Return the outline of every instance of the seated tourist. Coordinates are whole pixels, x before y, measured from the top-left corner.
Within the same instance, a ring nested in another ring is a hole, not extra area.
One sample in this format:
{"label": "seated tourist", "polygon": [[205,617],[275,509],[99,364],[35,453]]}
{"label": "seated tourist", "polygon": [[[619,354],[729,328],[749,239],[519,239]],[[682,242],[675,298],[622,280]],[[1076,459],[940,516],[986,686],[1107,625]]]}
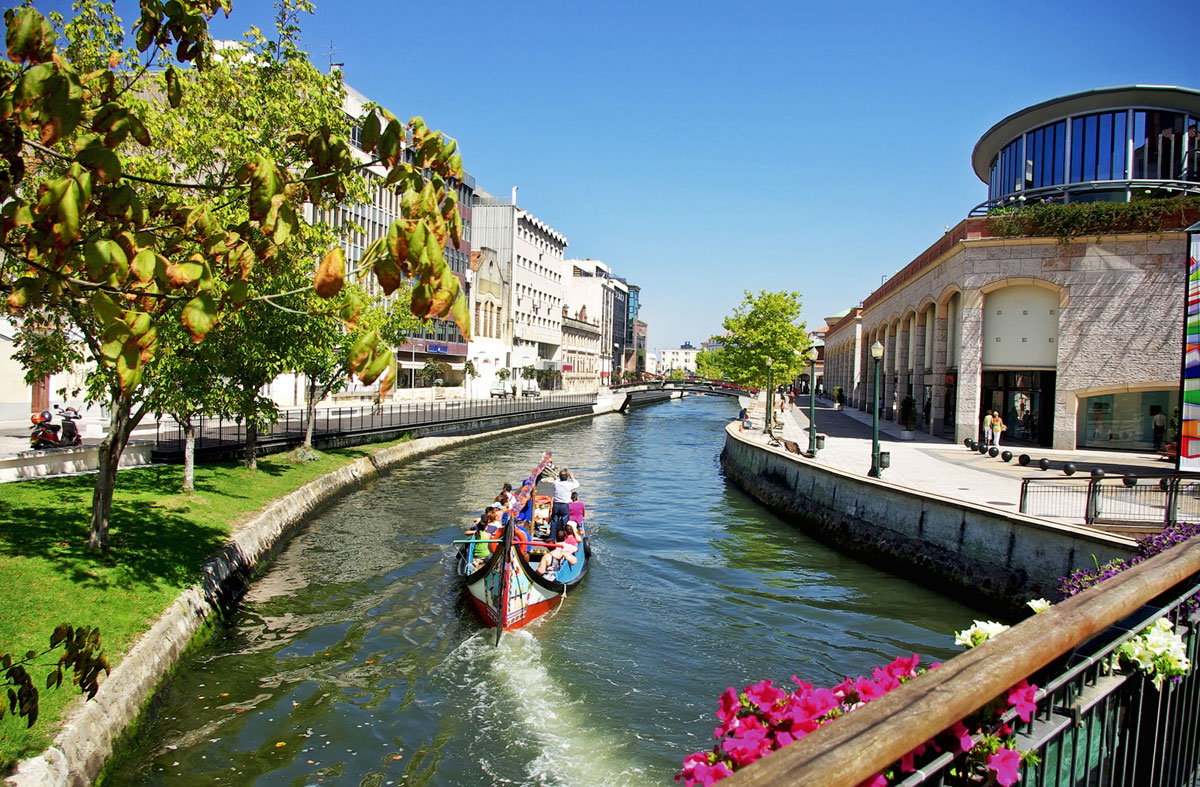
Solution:
{"label": "seated tourist", "polygon": [[576,547],[569,545],[557,545],[543,556],[536,571],[548,580],[555,581],[557,573],[565,563],[573,565],[577,562]]}

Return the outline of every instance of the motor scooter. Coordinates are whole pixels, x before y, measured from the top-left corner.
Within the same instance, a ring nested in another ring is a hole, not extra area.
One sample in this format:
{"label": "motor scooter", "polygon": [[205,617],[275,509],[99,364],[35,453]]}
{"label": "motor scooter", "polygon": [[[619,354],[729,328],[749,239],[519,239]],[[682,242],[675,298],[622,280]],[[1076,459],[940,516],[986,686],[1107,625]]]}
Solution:
{"label": "motor scooter", "polygon": [[48,410],[31,415],[32,422],[30,440],[31,447],[35,449],[70,447],[82,445],[82,437],[74,422],[82,417],[75,407],[54,406],[63,422],[61,426],[52,423],[52,415]]}

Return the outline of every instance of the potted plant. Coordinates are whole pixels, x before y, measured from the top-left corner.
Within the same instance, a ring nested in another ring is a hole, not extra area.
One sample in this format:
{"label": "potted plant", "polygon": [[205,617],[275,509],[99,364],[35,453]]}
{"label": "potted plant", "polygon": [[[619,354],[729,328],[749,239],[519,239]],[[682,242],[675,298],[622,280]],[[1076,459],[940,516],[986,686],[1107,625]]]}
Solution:
{"label": "potted plant", "polygon": [[899,407],[899,420],[902,427],[901,436],[901,440],[912,440],[915,436],[915,428],[917,423],[918,415],[915,401],[910,394],[902,400]]}

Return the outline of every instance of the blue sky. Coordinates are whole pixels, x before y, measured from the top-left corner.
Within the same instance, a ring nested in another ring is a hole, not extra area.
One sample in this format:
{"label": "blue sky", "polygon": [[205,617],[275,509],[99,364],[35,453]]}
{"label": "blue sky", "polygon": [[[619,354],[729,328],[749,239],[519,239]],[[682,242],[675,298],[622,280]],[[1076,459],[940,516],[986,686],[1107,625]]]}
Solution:
{"label": "blue sky", "polygon": [[[799,290],[809,328],[855,303],[936,240],[987,195],[968,161],[974,144],[991,125],[1020,108],[1066,93],[1122,84],[1169,84],[1200,88],[1200,59],[1187,49],[1186,19],[1173,12],[1151,13],[1117,2],[985,3],[774,3],[533,1],[406,3],[343,1],[318,3],[315,15],[304,18],[302,41],[315,63],[343,62],[346,81],[404,118],[416,114],[459,141],[466,165],[483,188],[502,196],[517,184],[519,204],[568,236],[568,256],[599,258],[640,288],[652,350],[712,335],[748,290]],[[235,37],[250,24],[271,27],[271,2],[235,0],[233,16],[212,24],[217,37]]]}

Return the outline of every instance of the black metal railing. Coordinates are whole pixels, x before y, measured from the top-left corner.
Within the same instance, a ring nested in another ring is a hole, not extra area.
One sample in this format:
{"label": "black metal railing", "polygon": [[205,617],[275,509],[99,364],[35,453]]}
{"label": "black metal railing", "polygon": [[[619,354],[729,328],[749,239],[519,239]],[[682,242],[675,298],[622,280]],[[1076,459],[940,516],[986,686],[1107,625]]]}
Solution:
{"label": "black metal railing", "polygon": [[[441,424],[463,423],[489,418],[591,406],[596,402],[596,394],[554,394],[512,399],[473,399],[321,408],[316,411],[313,426],[314,441],[350,435],[392,431]],[[196,431],[195,450],[200,453],[244,444],[247,435],[244,421],[220,417],[198,416],[194,423]],[[257,441],[264,446],[281,443],[292,445],[300,444],[306,431],[307,413],[303,410],[280,410],[277,421],[259,430]],[[185,436],[183,425],[168,417],[159,421],[156,432],[156,451],[163,453],[181,452],[184,448]]]}
{"label": "black metal railing", "polygon": [[[930,672],[743,769],[728,778],[729,787],[754,787],[779,784],[860,784],[917,747],[924,749],[906,775],[903,763],[893,771],[894,784],[959,786],[996,783],[957,746],[932,749],[922,746],[965,717],[987,730],[1008,724],[1016,737],[1015,748],[1038,755],[1036,760],[1020,764],[1019,786],[1152,785],[1159,787],[1191,787],[1200,781],[1200,692],[1200,541],[1192,540],[1158,554],[1002,632],[997,640],[964,652]],[[1161,619],[1171,623],[1172,634],[1159,633],[1142,645],[1164,653],[1170,644],[1162,638],[1178,635],[1191,668],[1173,678],[1153,674],[1126,656],[1116,658],[1123,646]],[[1014,707],[1000,716],[971,717],[1024,680],[1037,687],[1030,720],[1021,722]]]}
{"label": "black metal railing", "polygon": [[1023,479],[1019,512],[1038,516],[1082,521],[1086,524],[1143,525],[1154,524],[1169,525],[1181,521],[1200,522],[1200,476],[1170,474],[1106,477]]}
{"label": "black metal railing", "polygon": [[[1113,670],[1113,657],[1119,647],[1160,618],[1168,618],[1185,643],[1189,661],[1196,666],[1200,651],[1196,615],[1191,611],[1200,588],[1193,577],[1159,605],[1145,605],[1124,620],[1075,648],[1069,656],[1029,680],[1039,686],[1033,718],[1026,724],[1012,717],[1006,720],[1016,729],[1018,749],[1038,754],[1039,764],[1022,766],[1021,786],[1030,787],[1057,785],[1193,785],[1200,765],[1200,717],[1197,713],[1200,685],[1194,666],[1187,676],[1156,689],[1150,678],[1126,664],[1121,672]],[[918,785],[956,785],[973,783],[951,775],[954,768],[961,775],[964,755],[946,752],[898,784],[907,787]]]}

